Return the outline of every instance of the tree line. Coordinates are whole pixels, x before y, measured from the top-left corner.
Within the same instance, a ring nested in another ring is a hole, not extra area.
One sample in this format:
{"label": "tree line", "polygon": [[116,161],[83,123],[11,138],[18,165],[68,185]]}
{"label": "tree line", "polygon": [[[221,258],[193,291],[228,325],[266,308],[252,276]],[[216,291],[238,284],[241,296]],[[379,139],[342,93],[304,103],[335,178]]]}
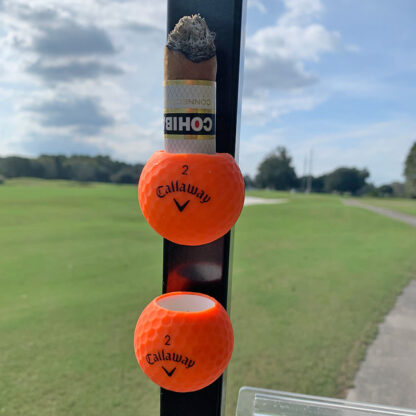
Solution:
{"label": "tree line", "polygon": [[72,180],[82,182],[90,182],[137,183],[143,166],[142,164],[130,164],[113,160],[107,156],[98,156],[92,157],[88,156],[76,155],[68,157],[63,155],[42,155],[36,158],[28,158],[13,156],[0,158],[0,182],[2,181],[1,176],[5,178],[27,177],[31,177],[47,179],[59,179]]}
{"label": "tree line", "polygon": [[[292,163],[292,158],[284,147],[280,147],[265,157],[258,167],[257,173],[253,178],[248,175],[244,177],[246,188],[264,188],[280,190],[293,190],[323,193],[348,193],[357,195],[411,197],[416,199],[416,141],[409,151],[405,161],[404,169],[405,183],[397,182],[376,186],[368,182],[369,174],[368,169],[358,169],[354,167],[340,167],[326,174],[315,177],[311,176],[298,177]],[[63,155],[42,155],[36,158],[28,158],[13,156],[0,158],[0,185],[5,178],[26,177],[33,177],[47,179],[64,179],[85,182],[137,183],[144,164],[130,164],[113,160],[108,156],[88,156],[76,155],[67,157]]]}
{"label": "tree line", "polygon": [[292,159],[284,147],[279,147],[274,151],[265,157],[258,167],[257,173],[253,178],[248,175],[244,177],[247,188],[263,188],[279,190],[296,190],[305,192],[330,193],[348,193],[354,195],[387,196],[408,197],[416,198],[416,141],[411,148],[406,159],[404,169],[405,182],[395,182],[379,186],[366,182],[370,175],[368,169],[358,169],[354,167],[340,167],[326,174],[315,177],[311,176],[298,177],[292,163]]}

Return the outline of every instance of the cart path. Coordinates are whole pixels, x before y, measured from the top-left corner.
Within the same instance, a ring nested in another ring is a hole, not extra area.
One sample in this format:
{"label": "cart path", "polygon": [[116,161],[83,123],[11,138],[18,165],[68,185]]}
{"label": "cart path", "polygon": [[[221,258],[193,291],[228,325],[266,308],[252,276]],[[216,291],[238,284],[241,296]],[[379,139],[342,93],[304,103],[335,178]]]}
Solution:
{"label": "cart path", "polygon": [[288,202],[288,200],[283,198],[275,199],[263,198],[251,196],[245,196],[244,206],[254,205],[267,204],[279,204]]}
{"label": "cart path", "polygon": [[394,307],[386,317],[383,323],[379,325],[379,333],[372,345],[368,348],[366,356],[355,378],[354,387],[348,392],[347,400],[367,402],[412,408],[416,409],[416,280],[412,280],[399,297]]}
{"label": "cart path", "polygon": [[[373,343],[367,350],[366,356],[355,378],[354,387],[348,392],[347,399],[350,400],[412,408],[416,408],[416,280],[413,280],[404,290],[398,298],[394,307],[386,317],[383,323],[379,325],[379,334]],[[405,223],[416,228],[416,217],[395,211],[370,205],[351,199],[343,199],[342,202],[347,205],[366,209],[376,213]]]}
{"label": "cart path", "polygon": [[[414,227],[416,227],[416,216],[414,216],[396,211],[366,204],[356,200],[352,199],[342,199],[342,201],[345,205],[358,207],[366,209],[379,214],[405,223]],[[416,391],[415,394],[416,396]]]}

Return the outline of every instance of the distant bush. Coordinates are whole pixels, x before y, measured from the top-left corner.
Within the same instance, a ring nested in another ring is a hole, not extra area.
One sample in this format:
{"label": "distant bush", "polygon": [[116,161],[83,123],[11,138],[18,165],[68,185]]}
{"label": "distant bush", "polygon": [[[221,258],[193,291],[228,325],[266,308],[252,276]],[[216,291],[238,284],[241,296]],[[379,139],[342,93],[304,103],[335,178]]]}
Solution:
{"label": "distant bush", "polygon": [[115,183],[124,184],[137,184],[139,179],[140,173],[137,169],[132,168],[128,167],[129,168],[124,168],[119,171],[111,176],[111,182]]}
{"label": "distant bush", "polygon": [[366,180],[369,176],[369,172],[365,169],[361,170],[354,168],[340,167],[325,176],[325,192],[331,192],[336,191],[344,194],[348,192],[352,194],[356,194],[359,190],[365,186]]}
{"label": "distant bush", "polygon": [[393,189],[392,185],[388,184],[384,184],[378,188],[378,190],[380,194],[380,196],[385,197],[392,197],[394,193],[394,189]]}
{"label": "distant bush", "polygon": [[309,180],[311,188],[310,191],[316,193],[321,193],[325,192],[325,175],[323,175],[318,177],[308,176],[303,176],[298,179],[299,187],[299,191],[303,192],[307,191]]}
{"label": "distant bush", "polygon": [[380,196],[379,190],[378,189],[374,184],[370,183],[366,183],[364,186],[359,189],[356,193],[357,196],[365,196],[376,197]]}
{"label": "distant bush", "polygon": [[5,182],[5,177],[1,175],[0,176],[0,185],[4,184]]}
{"label": "distant bush", "polygon": [[400,182],[394,182],[390,184],[393,189],[393,196],[396,197],[400,197],[402,198],[406,196],[406,191],[405,184]]}
{"label": "distant bush", "polygon": [[112,160],[107,156],[98,156],[92,157],[88,156],[76,155],[68,157],[63,155],[41,155],[40,157],[32,159],[14,156],[10,157],[0,158],[0,174],[7,178],[20,177],[33,177],[47,179],[64,179],[73,180],[79,182],[103,182],[126,183],[137,183],[140,174],[143,167],[142,164],[133,165],[126,163]]}
{"label": "distant bush", "polygon": [[367,183],[355,193],[358,196],[382,197],[405,197],[405,184],[398,182],[394,182],[382,185],[378,187],[371,183]]}

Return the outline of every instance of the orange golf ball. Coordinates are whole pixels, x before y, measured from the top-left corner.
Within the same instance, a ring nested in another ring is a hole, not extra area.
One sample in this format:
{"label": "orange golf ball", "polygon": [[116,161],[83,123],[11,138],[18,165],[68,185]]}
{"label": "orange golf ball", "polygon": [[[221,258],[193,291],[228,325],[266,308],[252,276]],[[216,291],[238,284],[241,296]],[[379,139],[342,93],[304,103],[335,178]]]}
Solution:
{"label": "orange golf ball", "polygon": [[226,153],[208,154],[176,154],[158,151],[151,156],[141,173],[138,190],[139,203],[144,216],[153,229],[165,238],[178,244],[195,246],[209,243],[219,238],[228,232],[236,222],[241,212],[244,201],[244,180],[237,164],[232,156]]}
{"label": "orange golf ball", "polygon": [[178,392],[189,392],[199,390],[209,385],[219,378],[226,368],[232,355],[233,345],[233,329],[227,313],[220,303],[208,295],[191,292],[172,292],[155,298],[143,311],[139,318],[135,329],[134,340],[135,354],[140,366],[144,372],[153,382],[166,389]]}

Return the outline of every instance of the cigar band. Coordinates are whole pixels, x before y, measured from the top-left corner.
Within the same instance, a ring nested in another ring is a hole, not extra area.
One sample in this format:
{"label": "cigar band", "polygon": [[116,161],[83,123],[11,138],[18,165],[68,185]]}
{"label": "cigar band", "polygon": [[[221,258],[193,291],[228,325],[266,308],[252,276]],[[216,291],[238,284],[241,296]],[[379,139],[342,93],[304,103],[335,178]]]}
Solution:
{"label": "cigar band", "polygon": [[215,140],[216,124],[216,83],[213,81],[201,80],[168,80],[164,82],[164,135],[165,139]]}

